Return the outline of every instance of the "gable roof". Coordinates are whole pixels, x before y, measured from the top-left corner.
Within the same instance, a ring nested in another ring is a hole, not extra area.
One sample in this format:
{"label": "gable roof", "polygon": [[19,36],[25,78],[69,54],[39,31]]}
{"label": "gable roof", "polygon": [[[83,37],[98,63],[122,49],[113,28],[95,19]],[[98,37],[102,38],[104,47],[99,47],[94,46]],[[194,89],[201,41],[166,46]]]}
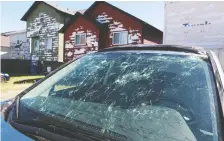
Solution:
{"label": "gable roof", "polygon": [[72,17],[69,21],[69,22],[64,25],[59,31],[59,33],[63,33],[72,23],[74,23],[75,20],[80,16],[84,17],[84,18],[98,27],[102,24],[98,23],[95,19],[92,19],[86,16],[79,12],[76,12],[76,14],[72,16]]}
{"label": "gable roof", "polygon": [[26,21],[29,16],[36,7],[41,3],[47,4],[49,6],[53,8],[59,12],[69,15],[74,15],[75,13],[75,12],[70,10],[61,8],[54,4],[44,1],[35,1],[32,5],[24,15],[21,19],[22,21]]}
{"label": "gable roof", "polygon": [[163,32],[155,27],[140,19],[124,11],[119,8],[112,5],[104,1],[97,1],[93,3],[84,13],[86,15],[88,15],[94,8],[100,4],[104,4],[109,6],[113,8],[114,9],[118,10],[119,12],[124,14],[134,19],[135,20],[139,21],[147,30],[150,30],[156,32],[158,34],[163,34]]}
{"label": "gable roof", "polygon": [[26,33],[26,32],[25,28],[24,30],[10,31],[2,33],[1,34],[1,35],[6,36],[14,35],[15,34]]}
{"label": "gable roof", "polygon": [[81,9],[83,10],[73,11],[75,15],[77,11],[78,12],[82,14],[84,14],[84,12],[88,9]]}

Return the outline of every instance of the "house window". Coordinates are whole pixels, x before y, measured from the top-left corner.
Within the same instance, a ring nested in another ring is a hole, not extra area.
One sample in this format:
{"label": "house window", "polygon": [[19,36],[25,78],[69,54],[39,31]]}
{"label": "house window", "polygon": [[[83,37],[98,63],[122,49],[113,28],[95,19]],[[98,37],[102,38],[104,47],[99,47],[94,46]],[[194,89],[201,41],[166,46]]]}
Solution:
{"label": "house window", "polygon": [[45,20],[44,19],[43,15],[40,15],[40,21],[41,23]]}
{"label": "house window", "polygon": [[128,34],[128,32],[127,31],[123,31],[121,32],[114,32],[113,35],[113,40],[112,41],[113,45],[116,45],[127,44]]}
{"label": "house window", "polygon": [[52,48],[52,38],[47,38],[46,41],[46,49],[51,50]]}
{"label": "house window", "polygon": [[84,33],[78,33],[77,35],[76,33],[75,44],[78,45],[86,45],[86,34]]}
{"label": "house window", "polygon": [[39,51],[39,37],[32,37],[31,42],[31,53],[38,53]]}

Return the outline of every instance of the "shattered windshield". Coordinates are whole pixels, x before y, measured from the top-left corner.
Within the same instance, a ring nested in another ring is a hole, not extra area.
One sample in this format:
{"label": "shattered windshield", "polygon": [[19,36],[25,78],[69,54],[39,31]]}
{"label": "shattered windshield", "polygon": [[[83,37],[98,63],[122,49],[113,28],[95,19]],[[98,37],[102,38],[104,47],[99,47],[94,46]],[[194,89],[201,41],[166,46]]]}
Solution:
{"label": "shattered windshield", "polygon": [[147,52],[121,52],[101,52],[89,54],[73,62],[34,88],[21,98],[20,103],[30,109],[56,117],[69,122],[78,121],[100,128],[102,133],[109,131],[123,135],[129,140],[136,141],[167,141],[186,140],[213,141],[218,140],[217,133],[217,124],[214,100],[214,85],[207,62],[198,55],[188,54],[190,53],[158,52],[153,51]]}

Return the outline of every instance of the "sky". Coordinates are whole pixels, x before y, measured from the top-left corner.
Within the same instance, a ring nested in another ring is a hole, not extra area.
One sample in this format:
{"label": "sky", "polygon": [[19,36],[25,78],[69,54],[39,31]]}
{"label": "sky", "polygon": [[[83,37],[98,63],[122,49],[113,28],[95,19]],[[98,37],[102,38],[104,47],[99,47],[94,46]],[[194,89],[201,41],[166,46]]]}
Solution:
{"label": "sky", "polygon": [[[164,20],[164,2],[162,1],[129,1],[131,2],[123,1],[109,1],[109,3],[135,16],[144,21],[157,28],[161,30],[163,30]],[[0,5],[0,14],[1,18],[0,22],[1,32],[5,32],[18,30],[22,30],[26,28],[26,22],[20,20],[33,3],[35,1],[20,1],[22,2],[16,1],[6,1],[2,2],[1,0]],[[59,6],[63,8],[68,8],[73,10],[77,10],[86,9],[92,5],[94,1],[52,1],[50,2],[56,4]]]}

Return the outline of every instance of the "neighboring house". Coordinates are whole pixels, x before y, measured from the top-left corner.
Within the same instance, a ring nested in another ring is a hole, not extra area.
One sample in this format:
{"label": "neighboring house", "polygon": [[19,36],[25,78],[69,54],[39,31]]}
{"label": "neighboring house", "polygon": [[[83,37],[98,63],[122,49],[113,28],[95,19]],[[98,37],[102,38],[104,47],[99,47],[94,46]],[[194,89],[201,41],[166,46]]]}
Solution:
{"label": "neighboring house", "polygon": [[104,48],[109,47],[120,45],[133,44],[157,44],[162,43],[162,39],[163,35],[162,31],[135,17],[108,3],[100,1],[94,3],[91,7],[86,10],[75,11],[67,10],[62,9],[55,5],[51,4],[47,2],[39,1],[35,1],[33,4],[21,19],[22,20],[27,22],[27,37],[31,39],[31,52],[32,60],[50,61],[54,61],[65,62],[74,58],[82,54]]}
{"label": "neighboring house", "polygon": [[65,10],[60,8],[56,5],[51,4],[47,2],[39,1],[35,1],[22,18],[21,21],[26,21],[27,25],[27,38],[31,38],[31,52],[32,60],[51,61],[63,61],[61,60],[60,59],[60,53],[59,48],[63,48],[63,43],[62,41],[60,45],[60,35],[58,34],[58,30],[67,22],[69,21],[71,16],[76,12],[68,11],[70,10]]}
{"label": "neighboring house", "polygon": [[1,36],[0,44],[1,42],[0,47],[0,53],[1,59],[9,59],[10,57],[9,52],[10,54],[10,37],[2,35]]}
{"label": "neighboring house", "polygon": [[26,30],[21,30],[19,31],[13,31],[2,33],[2,35],[8,36],[10,41],[10,57],[8,58],[12,59],[15,59],[30,60],[30,43],[29,38],[26,37]]}
{"label": "neighboring house", "polygon": [[72,18],[59,32],[64,34],[64,61],[70,60],[82,54],[92,51],[108,47],[131,44],[158,44],[162,43],[162,39],[163,35],[162,31],[161,31],[145,22],[114,6],[106,2],[100,1],[92,3],[94,4],[83,13],[77,12]]}

